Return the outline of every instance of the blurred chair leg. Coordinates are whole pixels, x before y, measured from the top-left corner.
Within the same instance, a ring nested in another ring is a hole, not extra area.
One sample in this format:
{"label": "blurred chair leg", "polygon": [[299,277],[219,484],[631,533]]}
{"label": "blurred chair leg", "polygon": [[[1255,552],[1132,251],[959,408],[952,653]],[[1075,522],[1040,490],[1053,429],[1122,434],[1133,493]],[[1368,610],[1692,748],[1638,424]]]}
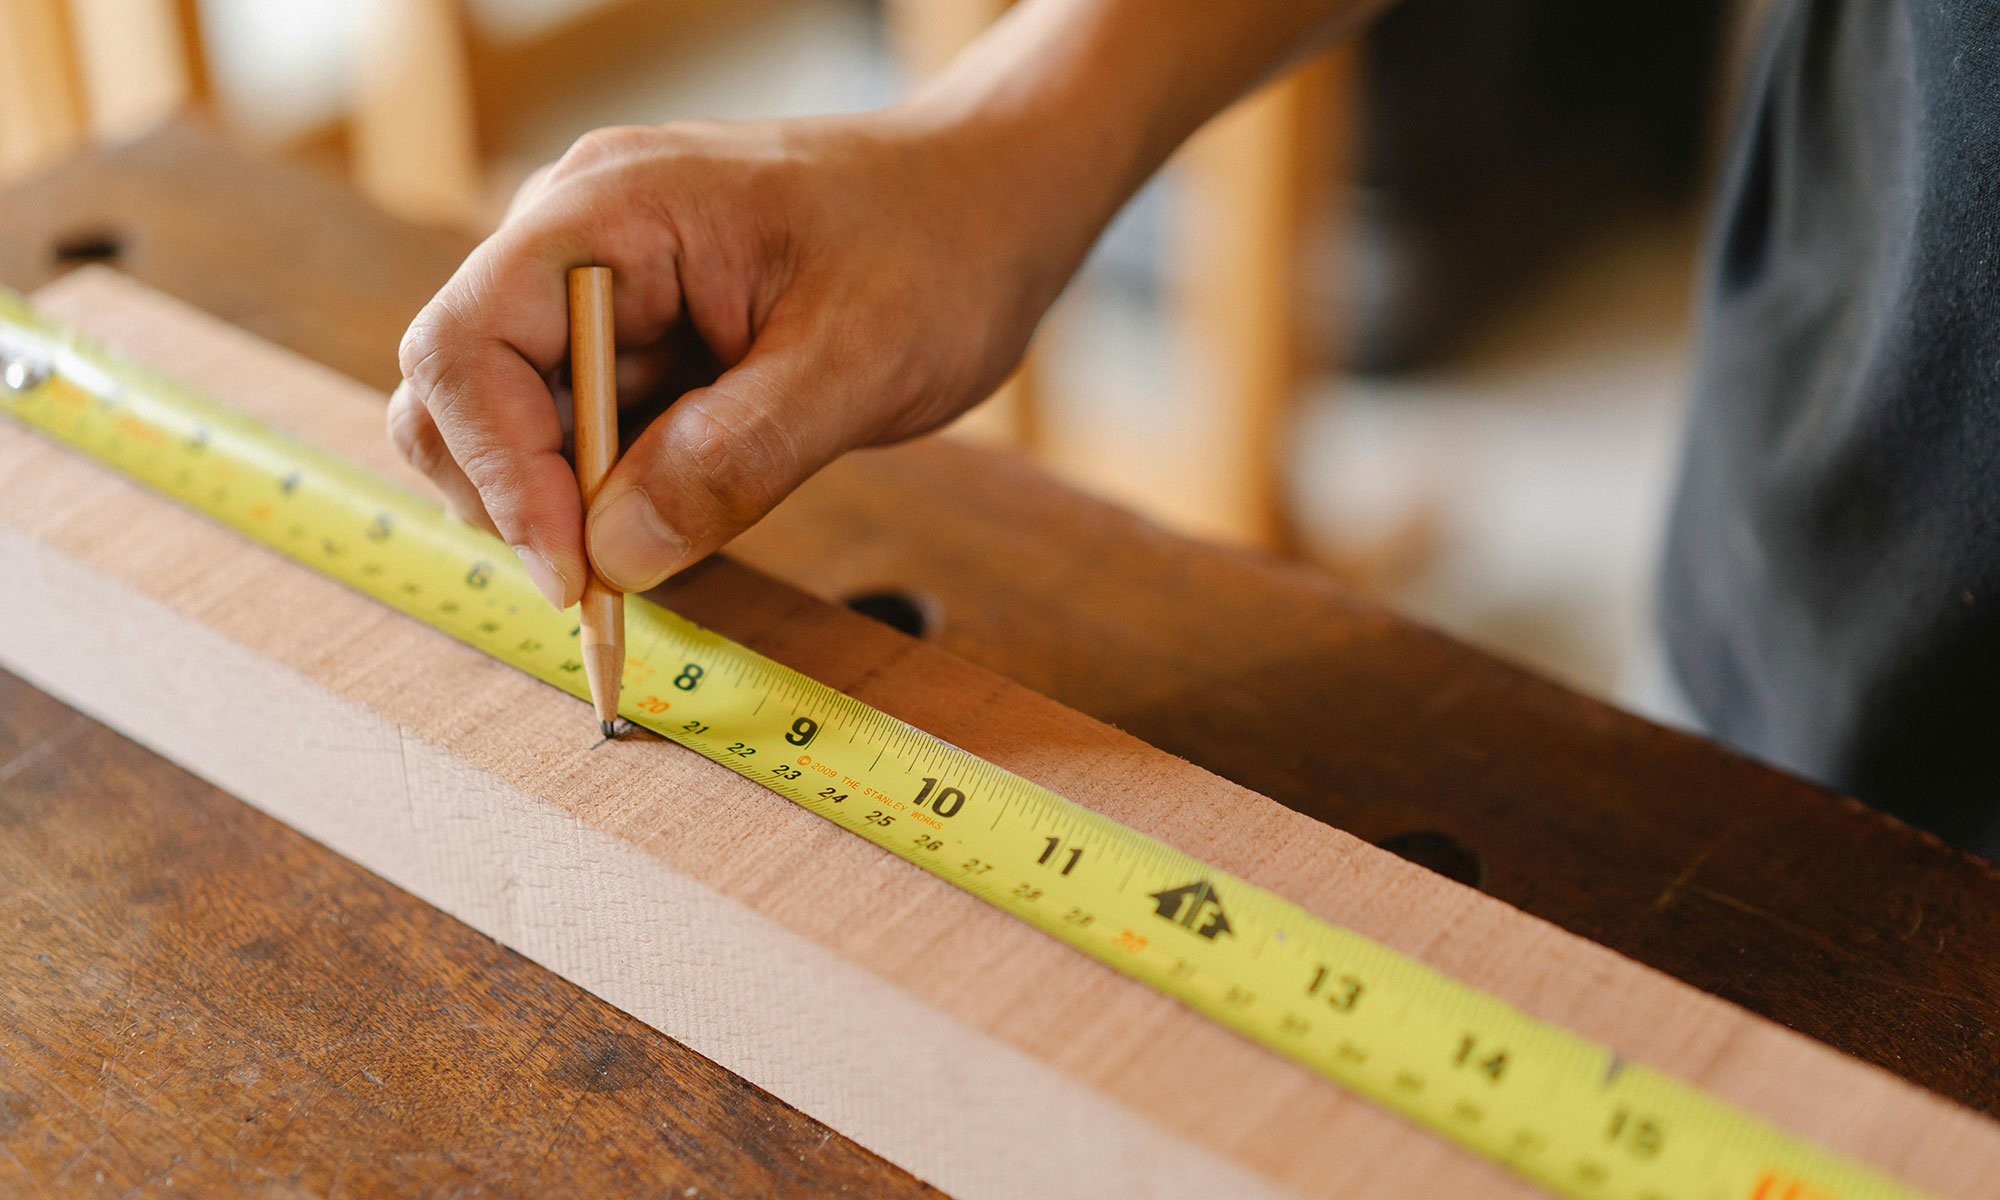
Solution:
{"label": "blurred chair leg", "polygon": [[464,17],[459,0],[369,0],[364,13],[355,106],[351,117],[352,149],[356,187],[388,211],[413,220],[471,228],[480,219],[481,175]]}
{"label": "blurred chair leg", "polygon": [[1040,418],[1040,394],[1036,384],[1035,355],[1031,347],[1012,375],[985,401],[954,424],[953,430],[978,440],[1008,445],[1030,452],[1037,451],[1044,445],[1044,432]]}
{"label": "blurred chair leg", "polygon": [[[886,13],[891,41],[901,62],[912,77],[922,78],[940,70],[955,54],[1003,14],[1012,0],[887,0]],[[1008,444],[1030,451],[1040,447],[1043,437],[1036,367],[1032,349],[1011,377],[988,399],[953,426],[954,431],[980,440]]]}
{"label": "blurred chair leg", "polygon": [[64,0],[0,0],[0,180],[23,174],[58,157],[80,143],[85,129],[80,88],[76,77]]}
{"label": "blurred chair leg", "polygon": [[1203,534],[1273,549],[1290,549],[1292,540],[1283,473],[1283,437],[1307,358],[1299,316],[1300,280],[1307,226],[1351,140],[1354,50],[1344,46],[1252,95],[1217,117],[1190,141],[1180,163],[1173,312],[1205,413],[1202,470],[1183,482],[1192,495],[1179,498],[1172,508],[1192,515]]}
{"label": "blurred chair leg", "polygon": [[179,0],[67,0],[89,131],[98,140],[122,140],[142,134],[177,114],[206,93],[192,5]]}

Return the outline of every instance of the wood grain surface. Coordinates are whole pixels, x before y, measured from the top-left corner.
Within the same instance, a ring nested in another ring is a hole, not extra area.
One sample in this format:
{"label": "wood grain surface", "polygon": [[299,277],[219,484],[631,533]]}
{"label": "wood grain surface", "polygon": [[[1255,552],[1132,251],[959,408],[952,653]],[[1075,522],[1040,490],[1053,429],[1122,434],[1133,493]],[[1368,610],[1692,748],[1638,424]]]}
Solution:
{"label": "wood grain surface", "polygon": [[[555,975],[0,671],[0,1195],[233,1195],[358,1192],[407,1195],[936,1196],[936,1192],[829,1129]],[[392,221],[313,172],[245,159],[194,127],[177,127],[0,194],[0,283],[28,289],[83,262],[118,260],[193,292],[238,323],[365,378],[392,373],[398,331],[469,247],[467,240]]]}
{"label": "wood grain surface", "polygon": [[936,643],[1306,814],[1412,856],[1531,913],[1969,1105],[2000,1115],[2000,869],[1885,815],[1692,736],[1633,717],[1382,609],[1311,568],[1185,541],[1113,507],[1052,487],[1027,463],[937,440],[887,451],[864,451],[834,465],[733,546],[730,553],[830,598],[907,590],[934,614]]}
{"label": "wood grain surface", "polygon": [[[743,556],[824,596],[886,591],[915,597],[939,644],[1306,812],[1378,841],[1436,830],[1398,843],[1485,884],[1490,893],[1970,1105],[2000,1113],[2000,879],[1991,868],[1868,811],[1700,742],[1632,719],[1356,600],[1311,571],[1187,544],[1055,486],[1011,457],[944,444],[858,454],[817,479],[737,547]],[[0,282],[27,290],[83,261],[110,258],[128,272],[379,388],[394,382],[394,339],[470,242],[390,221],[310,171],[247,159],[200,129],[181,127],[80,161],[0,195]],[[62,804],[40,818],[74,827],[47,842],[46,867],[85,891],[131,873],[159,890],[177,882],[168,857],[94,858],[82,810]],[[129,816],[157,841],[210,820],[182,796],[173,767],[110,737],[149,804]],[[248,882],[259,906],[296,867],[272,846],[283,830],[254,817],[214,852],[213,873]],[[150,922],[104,953],[115,972],[207,936],[201,907],[182,923]],[[307,1165],[363,1145],[338,1129],[298,1127],[271,1151]],[[169,1002],[133,992],[119,1012],[148,1020],[154,1052],[180,1054],[200,1037],[160,1017]],[[207,1003],[237,1022],[268,1021],[265,996],[210,979]],[[349,977],[365,992],[377,963],[312,957],[288,965],[328,988]],[[107,1137],[112,1127],[90,1107],[38,1113],[80,1146]],[[172,1147],[187,1113],[132,1112],[117,1129]],[[90,762],[98,742],[42,742],[24,731],[16,744],[39,759]],[[0,704],[0,725],[36,731],[41,701],[16,686]],[[404,1129],[439,1146],[476,1131],[422,1120],[422,1108],[406,1111]],[[727,1092],[695,1081],[680,1102],[708,1114]],[[433,940],[408,943],[401,973],[428,972]],[[292,853],[326,866],[327,851],[294,838]],[[59,1060],[64,1039],[52,1036],[26,1052]],[[383,903],[424,912],[409,895],[385,887]],[[333,1020],[323,1009],[286,1016],[302,1025]],[[245,1043],[246,1062],[284,1053]],[[297,1083],[305,1103],[332,1083]]]}
{"label": "wood grain surface", "polygon": [[0,1102],[0,1193],[19,1197],[100,1195],[807,1196],[914,1197],[937,1193],[730,1073],[495,942],[20,682],[0,673]]}
{"label": "wood grain surface", "polygon": [[[29,435],[0,428],[0,610],[0,658],[392,880],[437,903],[926,1178],[968,1197],[1251,1194],[1267,1184],[1326,1197],[1529,1196],[1531,1189],[707,760],[651,737],[598,745],[576,735],[585,705]],[[658,591],[659,602],[872,705],[1518,1005],[1944,1198],[1981,1197],[2000,1162],[2000,1126],[1259,796],[931,647],[718,557]],[[38,292],[47,311],[223,399],[384,475],[412,478],[380,436],[381,397],[102,270]]]}

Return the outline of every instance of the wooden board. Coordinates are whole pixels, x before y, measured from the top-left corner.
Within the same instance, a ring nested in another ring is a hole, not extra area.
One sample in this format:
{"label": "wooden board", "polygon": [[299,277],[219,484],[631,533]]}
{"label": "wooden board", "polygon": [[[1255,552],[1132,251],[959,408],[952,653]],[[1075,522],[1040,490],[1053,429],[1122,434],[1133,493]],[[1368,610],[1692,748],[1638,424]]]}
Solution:
{"label": "wooden board", "polygon": [[[1011,453],[932,438],[849,455],[815,478],[731,548],[732,556],[829,600],[888,590],[920,599],[933,643],[1326,823],[1433,865],[1535,915],[1995,1117],[2000,1108],[2000,868],[1880,813],[1691,736],[1638,719],[1386,610],[1309,565],[1189,541],[1063,486]],[[384,391],[396,381],[395,344],[410,320],[472,246],[468,236],[398,222],[331,179],[299,165],[246,154],[197,122],[178,122],[133,143],[100,147],[0,193],[0,282],[29,292],[87,259],[106,259],[165,292]],[[239,874],[272,871],[245,842]],[[300,1142],[300,1153],[340,1154],[337,1144]],[[227,1003],[251,1010],[261,1001],[243,993]],[[147,819],[172,821],[171,804]]]}
{"label": "wooden board", "polygon": [[[2000,870],[1862,805],[1582,696],[1373,604],[1307,566],[1187,541],[1058,484],[1014,455],[933,438],[844,458],[732,547],[732,554],[829,600],[886,589],[920,597],[932,642],[1318,819],[1479,880],[1488,893],[1962,1103],[2000,1114]],[[201,1078],[172,1074],[171,1064],[207,1060],[224,1033],[240,1137],[282,1113],[391,1111],[398,1155],[413,1145],[466,1166],[491,1193],[632,1192],[639,1182],[697,1194],[890,1195],[894,1167],[680,1045],[29,686],[0,676],[0,905],[8,905],[16,954],[76,962],[58,1011],[26,1004],[0,984],[0,1192],[94,1178],[117,1191],[167,1173],[196,1195],[261,1195],[271,1179],[327,1178],[384,1150],[383,1126],[364,1121],[290,1122],[247,1155],[236,1141],[202,1141],[212,1119]],[[196,122],[182,122],[0,191],[0,283],[29,292],[90,256],[379,389],[395,382],[394,345],[407,322],[469,248],[469,238],[398,222],[313,170],[244,153]],[[608,1042],[642,1050],[650,1072],[531,1069],[557,1043],[581,1058]],[[394,996],[479,993],[434,1021],[396,1020]],[[246,971],[220,948],[262,937],[272,956]],[[803,1176],[765,1173],[792,1150],[810,1156]],[[479,1102],[504,1090],[533,1100],[498,1112]],[[467,1054],[460,1016],[493,1052]]]}
{"label": "wooden board", "polygon": [[865,1197],[871,1200],[935,1200],[940,1194],[741,1079],[430,906],[0,671],[0,1073],[0,1194],[8,1197],[449,1196],[456,1200],[517,1200],[524,1197]]}
{"label": "wooden board", "polygon": [[[963,1195],[1254,1194],[1261,1184],[1326,1195],[1527,1194],[1519,1185],[701,759],[651,739],[590,751],[580,705],[11,429],[0,432],[0,662],[554,968],[931,1181]],[[681,611],[874,704],[1469,980],[1943,1195],[1976,1196],[2000,1158],[2000,1134],[1971,1114],[1218,779],[940,652],[719,560],[662,595]],[[90,272],[48,289],[49,307],[220,395],[385,471],[396,470],[380,437],[379,397],[111,277]],[[704,835],[702,811],[719,803],[757,814],[762,833],[726,844]]]}

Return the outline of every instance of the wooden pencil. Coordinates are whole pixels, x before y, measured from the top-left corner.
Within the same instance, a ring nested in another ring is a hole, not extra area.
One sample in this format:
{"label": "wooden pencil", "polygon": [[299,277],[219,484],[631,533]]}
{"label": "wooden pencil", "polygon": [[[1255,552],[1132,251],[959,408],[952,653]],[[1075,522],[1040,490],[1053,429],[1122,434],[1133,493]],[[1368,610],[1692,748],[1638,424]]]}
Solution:
{"label": "wooden pencil", "polygon": [[[586,513],[616,460],[619,448],[611,268],[599,266],[574,267],[568,274],[575,459],[579,487]],[[602,733],[607,738],[615,735],[624,659],[624,594],[604,584],[586,558],[587,575],[580,606],[580,644],[587,684]]]}

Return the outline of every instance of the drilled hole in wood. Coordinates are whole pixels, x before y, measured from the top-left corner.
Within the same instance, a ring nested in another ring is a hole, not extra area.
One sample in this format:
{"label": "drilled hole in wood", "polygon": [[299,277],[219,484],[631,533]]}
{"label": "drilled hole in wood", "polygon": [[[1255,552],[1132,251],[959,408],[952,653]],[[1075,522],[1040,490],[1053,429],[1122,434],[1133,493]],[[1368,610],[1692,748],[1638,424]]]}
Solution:
{"label": "drilled hole in wood", "polygon": [[845,600],[847,608],[914,637],[925,637],[934,626],[931,607],[919,598],[906,593],[894,591],[862,593]]}
{"label": "drilled hole in wood", "polygon": [[1391,836],[1379,842],[1380,847],[1468,886],[1482,888],[1486,880],[1487,868],[1482,856],[1449,834],[1435,831],[1413,831]]}
{"label": "drilled hole in wood", "polygon": [[52,253],[55,262],[62,265],[75,265],[112,262],[121,257],[124,251],[123,239],[109,230],[93,229],[78,232],[58,238],[53,244]]}

